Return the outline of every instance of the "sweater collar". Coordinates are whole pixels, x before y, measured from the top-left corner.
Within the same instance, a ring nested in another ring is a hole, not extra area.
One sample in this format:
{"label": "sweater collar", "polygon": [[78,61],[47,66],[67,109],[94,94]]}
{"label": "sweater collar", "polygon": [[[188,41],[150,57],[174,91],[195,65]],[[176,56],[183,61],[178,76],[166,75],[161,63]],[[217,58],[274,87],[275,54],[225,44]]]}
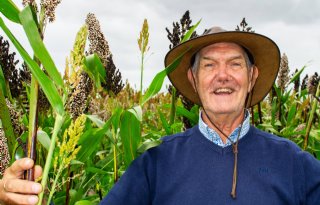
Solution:
{"label": "sweater collar", "polygon": [[[217,132],[209,127],[202,119],[201,114],[202,114],[202,110],[199,114],[199,124],[198,124],[200,132],[209,140],[213,142],[215,144],[221,147],[226,147],[230,145],[231,145],[231,141],[227,140],[224,144],[221,138]],[[239,138],[239,140],[245,136],[248,132],[250,128],[250,113],[247,108],[245,111],[245,119],[242,126],[241,131]],[[236,141],[238,136],[239,130],[240,132],[240,126],[242,125],[240,125],[228,136],[232,141]]]}

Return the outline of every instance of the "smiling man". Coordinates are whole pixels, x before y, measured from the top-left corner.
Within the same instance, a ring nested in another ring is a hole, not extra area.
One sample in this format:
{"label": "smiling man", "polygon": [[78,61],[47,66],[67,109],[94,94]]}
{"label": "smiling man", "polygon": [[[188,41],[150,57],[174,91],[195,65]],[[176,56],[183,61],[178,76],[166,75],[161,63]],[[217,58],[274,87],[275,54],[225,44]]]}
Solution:
{"label": "smiling man", "polygon": [[[199,117],[199,124],[184,132],[162,138],[161,145],[148,150],[133,162],[101,203],[105,205],[244,205],[320,205],[320,162],[308,153],[303,151],[293,142],[259,130],[250,125],[250,114],[247,109],[259,102],[267,95],[274,82],[278,72],[280,57],[278,46],[271,39],[259,34],[237,31],[226,31],[217,27],[210,29],[203,35],[181,44],[169,51],[165,60],[166,67],[170,64],[179,56],[184,53],[182,60],[175,70],[168,75],[172,83],[185,97],[201,106],[201,111]],[[30,168],[32,161],[25,159],[13,164],[6,172],[3,179],[0,183],[0,200],[33,204],[38,199],[33,196],[41,191],[40,184],[19,180],[24,170]],[[38,167],[37,176],[42,173]]]}

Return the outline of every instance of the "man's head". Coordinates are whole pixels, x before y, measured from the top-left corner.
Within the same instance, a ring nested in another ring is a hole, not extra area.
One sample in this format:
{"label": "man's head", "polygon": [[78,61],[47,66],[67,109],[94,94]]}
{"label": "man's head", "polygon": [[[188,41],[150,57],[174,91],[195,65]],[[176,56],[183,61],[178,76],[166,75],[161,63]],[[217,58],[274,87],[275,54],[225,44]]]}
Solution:
{"label": "man's head", "polygon": [[[275,80],[277,75],[280,63],[280,52],[278,47],[272,40],[265,36],[255,33],[240,31],[228,31],[224,30],[219,27],[213,27],[207,31],[204,35],[197,37],[180,44],[168,52],[165,59],[165,65],[167,66],[174,62],[177,58],[183,54],[181,61],[175,70],[168,74],[170,80],[180,93],[196,104],[202,105],[200,98],[194,87],[193,81],[190,81],[189,69],[193,66],[195,77],[200,85],[203,78],[200,69],[203,59],[203,55],[206,51],[210,53],[217,49],[211,46],[223,45],[220,43],[231,43],[239,51],[241,58],[245,59],[247,70],[248,79],[252,80],[247,81],[250,85],[251,94],[247,106],[249,107],[259,102],[267,95]],[[227,78],[228,82],[234,78]],[[250,62],[255,65],[250,67]],[[254,71],[258,69],[258,73]],[[221,48],[218,49],[222,52]]]}
{"label": "man's head", "polygon": [[188,78],[194,89],[198,94],[204,108],[211,114],[225,114],[238,116],[242,112],[245,105],[245,100],[248,94],[251,90],[258,76],[258,70],[249,59],[248,55],[242,47],[234,43],[225,42],[211,44],[203,48],[195,54],[195,60],[188,72]]}

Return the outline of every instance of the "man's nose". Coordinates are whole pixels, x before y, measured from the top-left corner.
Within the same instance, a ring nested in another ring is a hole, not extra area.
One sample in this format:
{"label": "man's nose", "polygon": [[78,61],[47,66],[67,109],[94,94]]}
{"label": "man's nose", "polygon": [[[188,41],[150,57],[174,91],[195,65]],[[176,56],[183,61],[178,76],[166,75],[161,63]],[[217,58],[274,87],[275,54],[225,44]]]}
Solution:
{"label": "man's nose", "polygon": [[217,70],[216,77],[219,82],[223,82],[228,81],[230,77],[228,73],[228,70],[226,65],[220,65],[218,69]]}

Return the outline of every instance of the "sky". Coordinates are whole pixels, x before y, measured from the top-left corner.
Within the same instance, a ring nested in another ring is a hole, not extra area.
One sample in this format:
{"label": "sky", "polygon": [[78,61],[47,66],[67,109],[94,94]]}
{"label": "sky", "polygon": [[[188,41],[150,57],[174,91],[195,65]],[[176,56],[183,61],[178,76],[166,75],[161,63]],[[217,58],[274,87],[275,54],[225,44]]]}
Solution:
{"label": "sky", "polygon": [[[281,53],[288,55],[290,72],[308,65],[304,73],[312,74],[320,71],[320,0],[271,0],[265,1],[249,0],[167,0],[62,0],[56,10],[56,21],[48,24],[45,33],[45,43],[59,70],[63,73],[66,57],[70,54],[77,31],[84,23],[88,13],[94,13],[99,21],[102,30],[109,44],[115,64],[122,74],[123,80],[127,79],[132,86],[139,90],[140,84],[140,63],[141,59],[137,41],[144,19],[148,20],[150,33],[149,42],[150,49],[146,58],[143,84],[144,88],[148,87],[154,76],[164,68],[164,58],[169,49],[169,42],[165,28],[172,29],[172,23],[180,20],[185,11],[189,10],[191,18],[194,24],[201,19],[201,22],[197,29],[197,33],[202,33],[204,29],[214,26],[220,26],[227,30],[234,30],[244,16],[249,25],[258,33],[268,36],[278,44]],[[21,27],[6,20],[7,25],[27,49],[32,53]],[[13,0],[22,9],[21,0]],[[1,29],[0,34],[4,35]]]}

